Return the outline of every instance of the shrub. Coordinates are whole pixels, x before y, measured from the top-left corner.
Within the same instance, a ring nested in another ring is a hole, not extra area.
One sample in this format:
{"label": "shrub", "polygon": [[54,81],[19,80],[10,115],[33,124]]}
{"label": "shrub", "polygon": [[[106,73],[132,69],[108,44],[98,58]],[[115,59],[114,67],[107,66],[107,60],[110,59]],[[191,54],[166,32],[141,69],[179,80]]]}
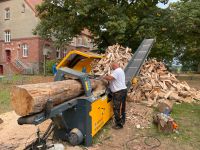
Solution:
{"label": "shrub", "polygon": [[56,60],[47,60],[46,65],[46,73],[49,74],[53,74],[53,72],[52,68],[53,66],[56,62]]}

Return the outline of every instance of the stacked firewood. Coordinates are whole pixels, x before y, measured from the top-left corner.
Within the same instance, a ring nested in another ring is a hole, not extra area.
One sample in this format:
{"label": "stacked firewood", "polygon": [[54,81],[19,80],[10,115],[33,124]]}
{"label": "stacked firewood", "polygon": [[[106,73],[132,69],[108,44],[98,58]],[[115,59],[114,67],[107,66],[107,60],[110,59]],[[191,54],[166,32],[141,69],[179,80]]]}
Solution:
{"label": "stacked firewood", "polygon": [[[162,62],[159,62],[155,59],[151,59],[148,61],[146,61],[142,67],[138,78],[139,80],[137,84],[133,85],[129,91],[128,98],[129,101],[138,102],[142,102],[147,104],[150,105],[150,106],[166,100],[173,100],[181,102],[191,102],[195,99],[200,99],[200,92],[192,88],[185,82],[181,82],[177,79],[176,78],[174,74],[170,73]],[[123,69],[125,68],[132,56],[131,49],[129,48],[125,48],[117,44],[116,45],[110,46],[107,49],[103,59],[93,64],[93,70],[96,75],[101,75],[110,74],[111,72],[110,64],[113,62],[118,62]]]}
{"label": "stacked firewood", "polygon": [[200,99],[200,92],[195,89],[190,87],[185,81],[181,82],[176,78],[174,74],[170,73],[162,62],[158,62],[155,58],[145,62],[141,69],[139,76],[139,80],[137,84],[133,85],[130,90],[128,96],[130,101],[138,102],[142,100],[144,104],[145,103],[150,106],[158,104],[158,102],[161,102],[167,100],[172,100],[180,102],[188,102],[190,103]]}
{"label": "stacked firewood", "polygon": [[126,48],[123,47],[118,44],[112,46],[110,46],[107,48],[103,58],[99,61],[95,61],[92,65],[94,74],[98,75],[102,75],[109,74],[111,73],[111,69],[110,67],[113,61],[114,62],[118,62],[123,69],[125,68],[129,60],[131,59],[132,55],[132,50],[129,48],[128,47]]}

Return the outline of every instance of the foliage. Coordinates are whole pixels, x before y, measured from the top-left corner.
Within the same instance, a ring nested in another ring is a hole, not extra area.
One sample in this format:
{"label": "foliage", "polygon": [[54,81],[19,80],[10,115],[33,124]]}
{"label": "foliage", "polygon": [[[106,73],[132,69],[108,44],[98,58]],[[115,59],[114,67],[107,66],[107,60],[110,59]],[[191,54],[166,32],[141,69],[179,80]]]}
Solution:
{"label": "foliage", "polygon": [[157,126],[153,126],[149,129],[146,129],[147,135],[153,135],[159,139],[164,147],[165,147],[166,144],[166,148],[160,148],[163,149],[199,149],[200,144],[199,140],[200,132],[198,132],[200,125],[200,105],[198,104],[180,103],[182,104],[175,104],[173,105],[173,109],[171,115],[171,117],[175,120],[178,125],[178,132],[176,133],[165,133],[159,130]]}
{"label": "foliage", "polygon": [[147,22],[145,22],[145,18],[151,18],[152,16],[157,14],[153,12],[157,9],[156,4],[159,2],[167,3],[167,0],[151,0],[153,1],[145,0],[138,1],[130,0],[118,0],[114,1],[106,0],[80,0],[82,1],[74,0],[66,0],[61,3],[60,1],[56,0],[45,0],[43,4],[37,8],[39,15],[41,19],[41,23],[37,27],[34,34],[38,34],[44,38],[49,38],[54,37],[56,41],[60,43],[65,44],[71,40],[75,36],[79,35],[84,28],[89,29],[95,38],[95,42],[98,44],[99,48],[104,48],[108,46],[113,44],[118,43],[124,46],[128,46],[134,49],[136,49],[141,40],[145,38],[153,37],[153,35],[148,32],[154,33],[144,26]]}
{"label": "foliage", "polygon": [[1,89],[1,86],[0,84],[0,88],[1,90],[0,91],[0,114],[6,111],[7,111],[11,110],[10,101],[10,93],[8,89],[4,87],[4,88]]}
{"label": "foliage", "polygon": [[42,20],[33,33],[38,34],[44,38],[52,38],[61,46],[71,41],[73,37],[78,36],[84,28],[89,29],[93,37],[96,44],[98,45],[99,49],[103,49],[108,46],[117,43],[122,44],[120,45],[131,47],[134,52],[144,38],[156,38],[156,44],[149,57],[155,57],[170,64],[175,56],[182,61],[181,62],[185,67],[189,64],[196,67],[200,61],[199,39],[200,35],[199,29],[200,25],[200,0],[182,0],[176,3],[171,4],[167,9],[160,9],[155,5],[159,2],[166,3],[168,0],[125,0],[63,0],[64,1],[56,0],[45,0],[44,3],[37,8],[39,17]]}
{"label": "foliage", "polygon": [[53,66],[56,62],[56,60],[47,60],[46,65],[46,70],[47,74],[53,74],[52,66],[53,68]]}
{"label": "foliage", "polygon": [[200,1],[198,0],[190,0],[192,1],[188,1],[176,3],[171,6],[172,11],[171,14],[172,21],[174,25],[175,33],[174,39],[177,49],[176,54],[179,58],[184,67],[185,68],[189,68],[192,70],[197,69],[197,67],[200,63],[200,12]]}

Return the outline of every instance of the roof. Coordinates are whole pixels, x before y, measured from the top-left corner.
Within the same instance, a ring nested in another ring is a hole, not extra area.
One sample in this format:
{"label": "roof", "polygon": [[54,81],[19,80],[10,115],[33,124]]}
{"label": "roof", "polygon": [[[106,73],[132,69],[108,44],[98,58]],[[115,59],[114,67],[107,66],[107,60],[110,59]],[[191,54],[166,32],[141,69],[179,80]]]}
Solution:
{"label": "roof", "polygon": [[36,6],[42,3],[43,0],[25,0],[25,1],[30,8],[35,12],[36,12]]}

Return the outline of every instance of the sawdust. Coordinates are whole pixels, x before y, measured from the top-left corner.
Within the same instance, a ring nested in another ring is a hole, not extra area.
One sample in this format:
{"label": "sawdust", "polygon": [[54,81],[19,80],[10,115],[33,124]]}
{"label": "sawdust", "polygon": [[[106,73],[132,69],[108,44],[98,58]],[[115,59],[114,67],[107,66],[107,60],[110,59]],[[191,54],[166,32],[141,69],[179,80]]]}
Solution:
{"label": "sawdust", "polygon": [[[17,120],[20,117],[13,111],[11,112],[5,113],[1,115],[0,116],[1,119],[2,117],[3,123],[0,124],[0,150],[12,150],[16,149],[19,150],[23,149],[25,146],[26,142],[30,142],[32,139],[37,138],[35,134],[38,126],[31,125],[18,125]],[[131,138],[130,133],[132,133],[131,129],[136,129],[136,125],[139,124],[143,127],[147,127],[149,123],[151,118],[150,115],[152,111],[152,109],[138,104],[132,103],[128,103],[127,106],[127,122],[122,132],[111,129],[109,134],[111,137],[111,141],[109,140],[108,139],[108,143],[103,146],[98,144],[88,148],[89,150],[100,149],[104,149],[104,146],[106,149],[110,149],[114,147],[114,149],[121,149],[121,143],[120,142],[115,145],[107,146],[106,145],[110,142],[112,143],[112,140],[117,140],[117,141],[121,140],[119,139],[120,137],[123,143],[124,141],[123,135],[127,135],[128,137],[126,138]],[[50,121],[47,121],[40,125],[39,126],[40,129],[43,133],[48,126]],[[67,145],[67,149],[73,149],[76,147],[74,147]],[[101,137],[104,138],[106,137]]]}
{"label": "sawdust", "polygon": [[0,124],[4,122],[3,121],[0,117]]}
{"label": "sawdust", "polygon": [[[26,143],[26,142],[30,142],[29,137],[33,139],[33,138],[37,137],[35,136],[35,132],[37,131],[37,126],[31,125],[24,125],[22,126],[18,125],[17,120],[19,117],[15,112],[11,111],[12,112],[5,113],[0,115],[0,119],[1,117],[3,121],[4,122],[0,124],[0,149],[3,150],[11,150],[15,149],[20,150],[24,148]],[[39,126],[41,130],[41,131],[45,131],[49,123],[49,121],[45,122]]]}
{"label": "sawdust", "polygon": [[132,103],[127,103],[127,116],[126,114],[127,122],[128,122],[133,125],[140,128],[148,128],[150,124],[151,126],[152,121],[152,117],[153,109],[149,107],[144,106],[140,104]]}

